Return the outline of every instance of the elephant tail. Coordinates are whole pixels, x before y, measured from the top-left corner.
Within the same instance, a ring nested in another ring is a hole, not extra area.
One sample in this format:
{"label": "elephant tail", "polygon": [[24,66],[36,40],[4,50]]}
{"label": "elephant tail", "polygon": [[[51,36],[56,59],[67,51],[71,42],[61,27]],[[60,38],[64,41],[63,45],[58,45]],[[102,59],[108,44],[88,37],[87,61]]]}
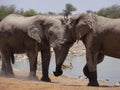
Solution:
{"label": "elephant tail", "polygon": [[14,58],[14,54],[11,55],[11,61],[13,65],[15,62]]}

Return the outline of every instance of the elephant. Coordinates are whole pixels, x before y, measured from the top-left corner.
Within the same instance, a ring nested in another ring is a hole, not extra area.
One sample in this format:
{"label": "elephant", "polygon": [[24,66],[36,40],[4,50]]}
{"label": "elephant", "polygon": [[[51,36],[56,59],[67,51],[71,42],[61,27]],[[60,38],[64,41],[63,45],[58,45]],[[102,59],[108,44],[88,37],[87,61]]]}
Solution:
{"label": "elephant", "polygon": [[[66,29],[67,28],[70,33],[71,31],[71,37],[72,37],[78,41],[79,40],[81,40],[85,46],[86,50],[86,64],[83,69],[84,74],[89,80],[88,86],[99,86],[99,84],[97,78],[97,64],[101,63],[103,61],[104,57],[104,55],[117,58],[120,58],[120,19],[112,19],[101,16],[95,15],[97,14],[87,13],[83,13],[81,14],[80,14],[72,16],[71,17],[66,25]],[[69,35],[68,37],[70,37]]]}
{"label": "elephant", "polygon": [[[64,33],[68,34],[70,33],[66,33],[66,31],[64,27],[64,20],[57,18],[53,18],[45,16],[39,15],[37,15],[29,17],[25,17],[21,15],[17,14],[10,14],[3,19],[0,24],[0,50],[1,54],[2,62],[1,74],[4,75],[10,76],[14,76],[13,70],[12,69],[11,62],[14,63],[14,54],[20,54],[24,53],[28,56],[30,67],[30,72],[28,77],[31,79],[38,79],[36,75],[36,73],[37,65],[36,67],[37,61],[38,51],[42,52],[41,53],[42,65],[42,76],[41,80],[43,81],[50,82],[51,80],[49,77],[49,70],[48,72],[50,59],[51,58],[50,47],[54,48],[56,59],[65,59],[66,57],[63,52],[68,51],[68,49],[73,44],[73,40],[67,39],[69,38],[65,36]],[[68,44],[69,42],[69,45],[65,45]],[[68,48],[64,48],[65,47],[66,47]]]}

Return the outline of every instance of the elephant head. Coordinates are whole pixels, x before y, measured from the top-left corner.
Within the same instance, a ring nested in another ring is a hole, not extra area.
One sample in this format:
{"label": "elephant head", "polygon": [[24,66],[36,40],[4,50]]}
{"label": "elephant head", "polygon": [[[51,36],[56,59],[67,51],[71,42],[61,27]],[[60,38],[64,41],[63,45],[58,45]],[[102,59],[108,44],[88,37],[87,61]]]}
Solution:
{"label": "elephant head", "polygon": [[[64,35],[65,29],[63,24],[64,24],[61,20],[54,18],[56,19],[51,18],[47,17],[49,18],[45,17],[37,16],[33,22],[34,23],[31,23],[29,27],[27,32],[30,37],[34,39],[40,43],[42,42],[42,39],[47,39],[49,41],[50,45],[55,47],[56,46],[58,45],[59,46],[61,41],[62,44],[65,40]],[[58,43],[59,41],[59,45]]]}
{"label": "elephant head", "polygon": [[74,34],[73,36],[77,39],[75,40],[78,40],[83,39],[87,34],[88,36],[88,33],[95,30],[96,19],[94,14],[88,13],[90,14],[86,14],[82,13],[84,14],[75,15],[70,18],[67,25],[69,29],[70,30],[75,33]]}
{"label": "elephant head", "polygon": [[[61,18],[60,22],[61,20],[61,24],[60,28],[61,30],[57,32],[59,34],[57,35],[59,39],[56,40],[58,41],[56,41],[54,46],[53,44],[53,48],[55,52],[56,64],[56,68],[54,72],[53,72],[55,76],[59,76],[62,75],[63,72],[61,68],[63,64],[63,63],[65,60],[68,53],[69,49],[73,44],[76,40],[72,37],[71,36],[71,32],[69,32],[66,26],[66,21],[64,22]],[[57,42],[59,46],[55,46],[56,44]]]}
{"label": "elephant head", "polygon": [[32,24],[31,25],[31,26],[28,31],[28,35],[33,38],[40,43],[41,43],[42,39],[46,39],[49,43],[50,45],[53,49],[55,53],[56,63],[56,71],[54,73],[55,76],[58,76],[62,74],[61,66],[63,63],[68,53],[69,48],[72,46],[75,41],[70,35],[71,34],[67,31],[69,30],[66,30],[65,23],[63,19],[58,19],[54,18],[56,19],[50,18],[41,18],[43,19],[39,18],[41,19],[37,19],[37,21],[36,21]]}

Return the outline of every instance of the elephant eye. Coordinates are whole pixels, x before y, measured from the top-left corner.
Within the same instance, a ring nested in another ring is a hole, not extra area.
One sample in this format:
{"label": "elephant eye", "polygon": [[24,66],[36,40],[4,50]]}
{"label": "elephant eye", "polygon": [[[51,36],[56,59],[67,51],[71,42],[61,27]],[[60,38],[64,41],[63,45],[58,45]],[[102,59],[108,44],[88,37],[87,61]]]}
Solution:
{"label": "elephant eye", "polygon": [[52,36],[53,33],[51,32],[49,32],[49,36]]}

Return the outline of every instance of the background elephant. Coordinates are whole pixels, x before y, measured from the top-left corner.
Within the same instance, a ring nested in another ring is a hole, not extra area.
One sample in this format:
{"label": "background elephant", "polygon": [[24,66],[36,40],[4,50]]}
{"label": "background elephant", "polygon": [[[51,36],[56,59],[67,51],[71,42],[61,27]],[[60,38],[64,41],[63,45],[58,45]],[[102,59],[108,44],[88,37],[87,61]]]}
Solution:
{"label": "background elephant", "polygon": [[86,58],[87,62],[84,68],[83,69],[84,74],[88,77],[89,81],[89,86],[99,86],[97,79],[97,64],[98,64],[103,61],[105,55],[113,57],[120,58],[120,19],[111,19],[100,16],[95,15],[95,14],[88,13],[86,14],[81,14],[72,16],[69,20],[66,26],[66,27],[71,34],[68,34],[72,36],[68,36],[69,38],[72,37],[76,40],[82,40],[86,48]]}
{"label": "background elephant", "polygon": [[[2,63],[1,74],[10,75],[8,76],[13,76],[13,72],[10,61],[14,61],[14,54],[26,53],[29,59],[30,69],[29,79],[35,79],[37,78],[36,73],[37,65],[36,67],[37,61],[38,51],[41,51],[42,65],[42,72],[43,76],[42,76],[41,80],[46,81],[50,81],[50,79],[48,75],[48,71],[51,54],[50,53],[50,46],[52,46],[55,51],[56,60],[57,59],[66,59],[64,58],[66,57],[59,53],[63,52],[61,47],[67,46],[66,45],[67,42],[68,44],[67,37],[62,33],[66,32],[65,28],[62,26],[64,26],[62,20],[47,17],[38,15],[30,17],[25,17],[20,15],[14,14],[10,14],[12,15],[9,15],[2,20],[0,26],[0,50],[2,59]],[[64,49],[67,50],[69,50],[68,49]],[[67,47],[69,48],[69,46]]]}

